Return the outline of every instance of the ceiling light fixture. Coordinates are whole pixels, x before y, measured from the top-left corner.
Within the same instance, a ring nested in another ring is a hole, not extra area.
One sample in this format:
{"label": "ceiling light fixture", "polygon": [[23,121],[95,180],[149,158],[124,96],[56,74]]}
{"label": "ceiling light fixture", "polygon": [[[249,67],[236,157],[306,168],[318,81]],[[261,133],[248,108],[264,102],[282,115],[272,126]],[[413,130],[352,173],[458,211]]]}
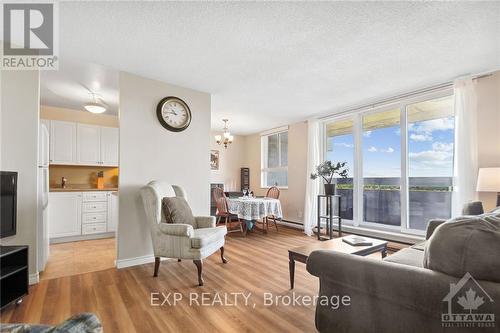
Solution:
{"label": "ceiling light fixture", "polygon": [[224,131],[222,136],[220,135],[215,135],[215,137],[216,143],[220,145],[221,145],[222,143],[227,150],[228,145],[232,143],[234,138],[233,137],[230,133],[228,127],[228,119],[223,119],[224,125],[223,129]]}
{"label": "ceiling light fixture", "polygon": [[103,102],[99,100],[96,93],[92,92],[89,93],[92,95],[92,101],[84,106],[84,108],[88,111],[92,113],[98,114],[102,113],[106,111],[106,106]]}

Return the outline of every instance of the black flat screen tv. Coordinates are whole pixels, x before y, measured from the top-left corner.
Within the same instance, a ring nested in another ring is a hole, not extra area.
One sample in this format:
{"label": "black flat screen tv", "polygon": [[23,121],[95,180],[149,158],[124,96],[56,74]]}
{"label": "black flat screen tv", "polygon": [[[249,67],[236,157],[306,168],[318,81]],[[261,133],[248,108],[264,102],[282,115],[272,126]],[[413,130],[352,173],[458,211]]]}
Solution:
{"label": "black flat screen tv", "polygon": [[17,172],[1,171],[0,172],[0,238],[8,237],[16,234],[17,204]]}

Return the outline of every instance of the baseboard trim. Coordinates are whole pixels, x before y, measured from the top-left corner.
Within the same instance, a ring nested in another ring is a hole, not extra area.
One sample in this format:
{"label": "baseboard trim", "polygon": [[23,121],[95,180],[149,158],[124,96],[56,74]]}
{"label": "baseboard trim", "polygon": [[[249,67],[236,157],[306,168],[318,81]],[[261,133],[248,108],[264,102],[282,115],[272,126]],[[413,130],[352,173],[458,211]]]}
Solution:
{"label": "baseboard trim", "polygon": [[29,273],[29,277],[28,279],[29,281],[29,285],[33,285],[39,283],[39,273],[37,272],[38,273],[30,274]]}
{"label": "baseboard trim", "polygon": [[[147,256],[143,256],[132,258],[116,260],[115,263],[116,268],[119,269],[131,267],[151,263],[155,261],[155,259],[154,255],[145,255]],[[161,257],[161,261],[168,260],[172,259],[170,258]]]}
{"label": "baseboard trim", "polygon": [[116,260],[116,267],[119,269],[135,266],[140,265],[147,264],[153,262],[154,262],[154,255],[145,255],[147,256],[143,256],[132,258]]}
{"label": "baseboard trim", "polygon": [[107,233],[88,235],[70,236],[66,237],[54,238],[50,239],[50,244],[55,244],[69,242],[88,240],[102,239],[107,238],[111,238],[115,237],[115,232],[105,232]]}
{"label": "baseboard trim", "polygon": [[285,220],[280,220],[282,221],[278,221],[278,224],[290,227],[296,229],[303,230],[304,228],[303,224],[296,222]]}

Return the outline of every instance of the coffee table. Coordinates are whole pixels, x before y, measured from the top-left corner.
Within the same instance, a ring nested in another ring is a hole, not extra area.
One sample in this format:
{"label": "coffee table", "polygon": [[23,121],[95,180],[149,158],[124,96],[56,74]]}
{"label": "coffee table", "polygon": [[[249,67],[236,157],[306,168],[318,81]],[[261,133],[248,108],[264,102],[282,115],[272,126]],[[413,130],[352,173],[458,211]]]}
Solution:
{"label": "coffee table", "polygon": [[349,254],[364,256],[377,252],[381,252],[383,258],[387,257],[387,241],[369,238],[364,236],[362,237],[372,242],[372,245],[366,246],[353,246],[341,240],[343,237],[325,241],[319,241],[315,243],[299,247],[293,248],[288,250],[289,254],[290,285],[292,290],[294,287],[295,261],[306,263],[307,259],[311,253],[316,250],[327,250],[336,251]]}

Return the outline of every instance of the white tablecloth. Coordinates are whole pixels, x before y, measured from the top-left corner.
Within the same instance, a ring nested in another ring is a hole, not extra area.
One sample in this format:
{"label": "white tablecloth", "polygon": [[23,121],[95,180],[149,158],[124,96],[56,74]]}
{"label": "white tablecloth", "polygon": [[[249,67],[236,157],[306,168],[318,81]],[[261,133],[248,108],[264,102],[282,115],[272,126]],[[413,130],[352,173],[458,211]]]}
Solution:
{"label": "white tablecloth", "polygon": [[238,218],[249,221],[254,220],[260,220],[267,216],[272,215],[276,216],[278,219],[282,219],[282,210],[281,206],[280,201],[276,199],[266,198],[252,198],[248,199],[236,198],[230,198],[227,200],[228,204],[228,209],[230,213],[238,216]]}

